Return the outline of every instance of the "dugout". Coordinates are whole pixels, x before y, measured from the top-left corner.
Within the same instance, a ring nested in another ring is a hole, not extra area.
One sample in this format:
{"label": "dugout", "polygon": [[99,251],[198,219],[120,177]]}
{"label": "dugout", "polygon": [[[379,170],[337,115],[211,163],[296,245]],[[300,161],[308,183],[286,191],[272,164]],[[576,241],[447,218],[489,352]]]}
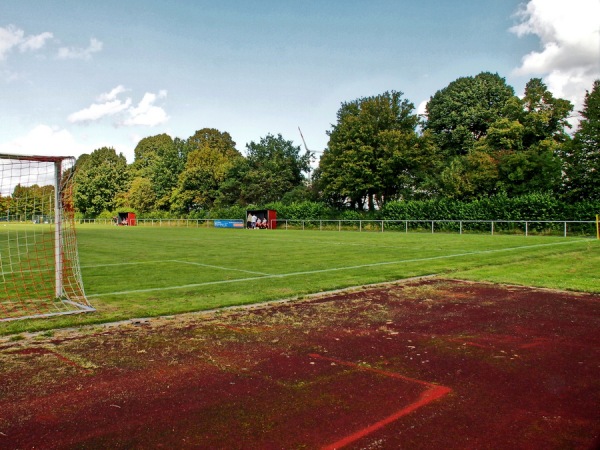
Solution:
{"label": "dugout", "polygon": [[246,218],[249,215],[256,215],[257,219],[260,219],[261,223],[266,219],[267,223],[265,229],[275,229],[277,225],[276,221],[277,219],[277,210],[263,209],[261,210],[246,210]]}
{"label": "dugout", "polygon": [[137,224],[136,218],[136,214],[132,212],[119,212],[117,218],[117,225],[126,226],[136,226]]}

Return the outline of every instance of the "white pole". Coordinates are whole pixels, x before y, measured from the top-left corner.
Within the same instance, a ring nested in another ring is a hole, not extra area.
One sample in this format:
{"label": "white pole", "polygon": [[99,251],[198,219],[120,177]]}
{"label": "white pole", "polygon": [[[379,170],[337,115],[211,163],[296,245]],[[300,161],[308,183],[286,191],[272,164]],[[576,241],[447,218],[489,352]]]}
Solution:
{"label": "white pole", "polygon": [[62,219],[61,212],[62,208],[60,187],[61,183],[61,165],[62,161],[60,160],[55,161],[55,202],[54,211],[55,233],[55,247],[54,251],[55,263],[55,297],[58,298],[62,297],[63,293],[63,287],[62,274],[63,270],[62,249]]}

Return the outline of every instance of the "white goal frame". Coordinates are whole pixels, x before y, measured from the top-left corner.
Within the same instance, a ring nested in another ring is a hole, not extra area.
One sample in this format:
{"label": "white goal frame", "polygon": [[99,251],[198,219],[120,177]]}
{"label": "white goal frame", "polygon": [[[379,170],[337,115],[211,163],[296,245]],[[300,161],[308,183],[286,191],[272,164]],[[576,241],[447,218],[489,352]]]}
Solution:
{"label": "white goal frame", "polygon": [[[45,156],[0,154],[0,196],[3,218],[3,226],[0,231],[0,322],[23,319],[44,318],[59,315],[96,311],[88,301],[84,292],[77,247],[72,199],[72,184],[76,158],[64,156]],[[17,207],[17,211],[25,209],[27,213],[11,217],[9,208],[2,205],[36,204],[42,204],[43,214],[35,217],[36,206],[27,211],[25,206]],[[33,196],[42,191],[43,199],[19,198],[22,191]],[[44,222],[38,217],[52,217]]]}

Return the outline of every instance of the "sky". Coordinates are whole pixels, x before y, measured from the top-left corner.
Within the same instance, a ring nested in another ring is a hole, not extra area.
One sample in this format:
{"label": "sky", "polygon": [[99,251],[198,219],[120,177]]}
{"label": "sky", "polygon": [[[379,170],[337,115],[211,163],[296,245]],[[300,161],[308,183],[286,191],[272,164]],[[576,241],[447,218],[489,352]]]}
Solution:
{"label": "sky", "polygon": [[576,111],[581,110],[583,97],[600,75],[600,0],[219,0],[104,0],[95,2],[76,0],[0,0],[0,153],[75,156],[106,146],[113,148],[133,163],[135,146],[142,138],[163,133],[185,139],[204,127],[229,133],[243,154],[248,143],[271,134],[302,145],[299,127],[309,149],[317,152],[326,148],[330,131],[342,103],[394,90],[402,92],[421,114],[429,98],[458,78],[485,72],[498,73],[521,96],[528,79],[541,77],[555,96],[573,101]]}

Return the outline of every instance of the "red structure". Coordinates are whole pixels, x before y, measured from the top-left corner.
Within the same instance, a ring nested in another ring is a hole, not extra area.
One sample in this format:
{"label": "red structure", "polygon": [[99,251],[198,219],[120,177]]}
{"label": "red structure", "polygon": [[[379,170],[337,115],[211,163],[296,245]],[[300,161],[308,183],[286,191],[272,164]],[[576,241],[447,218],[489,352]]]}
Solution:
{"label": "red structure", "polygon": [[257,228],[274,229],[277,227],[277,210],[263,209],[265,210],[246,210],[247,223],[247,227],[250,227],[248,216],[255,215],[260,222],[261,226]]}
{"label": "red structure", "polygon": [[132,212],[121,212],[119,213],[118,214],[117,221],[117,225],[124,226],[135,226],[137,225],[136,214]]}

